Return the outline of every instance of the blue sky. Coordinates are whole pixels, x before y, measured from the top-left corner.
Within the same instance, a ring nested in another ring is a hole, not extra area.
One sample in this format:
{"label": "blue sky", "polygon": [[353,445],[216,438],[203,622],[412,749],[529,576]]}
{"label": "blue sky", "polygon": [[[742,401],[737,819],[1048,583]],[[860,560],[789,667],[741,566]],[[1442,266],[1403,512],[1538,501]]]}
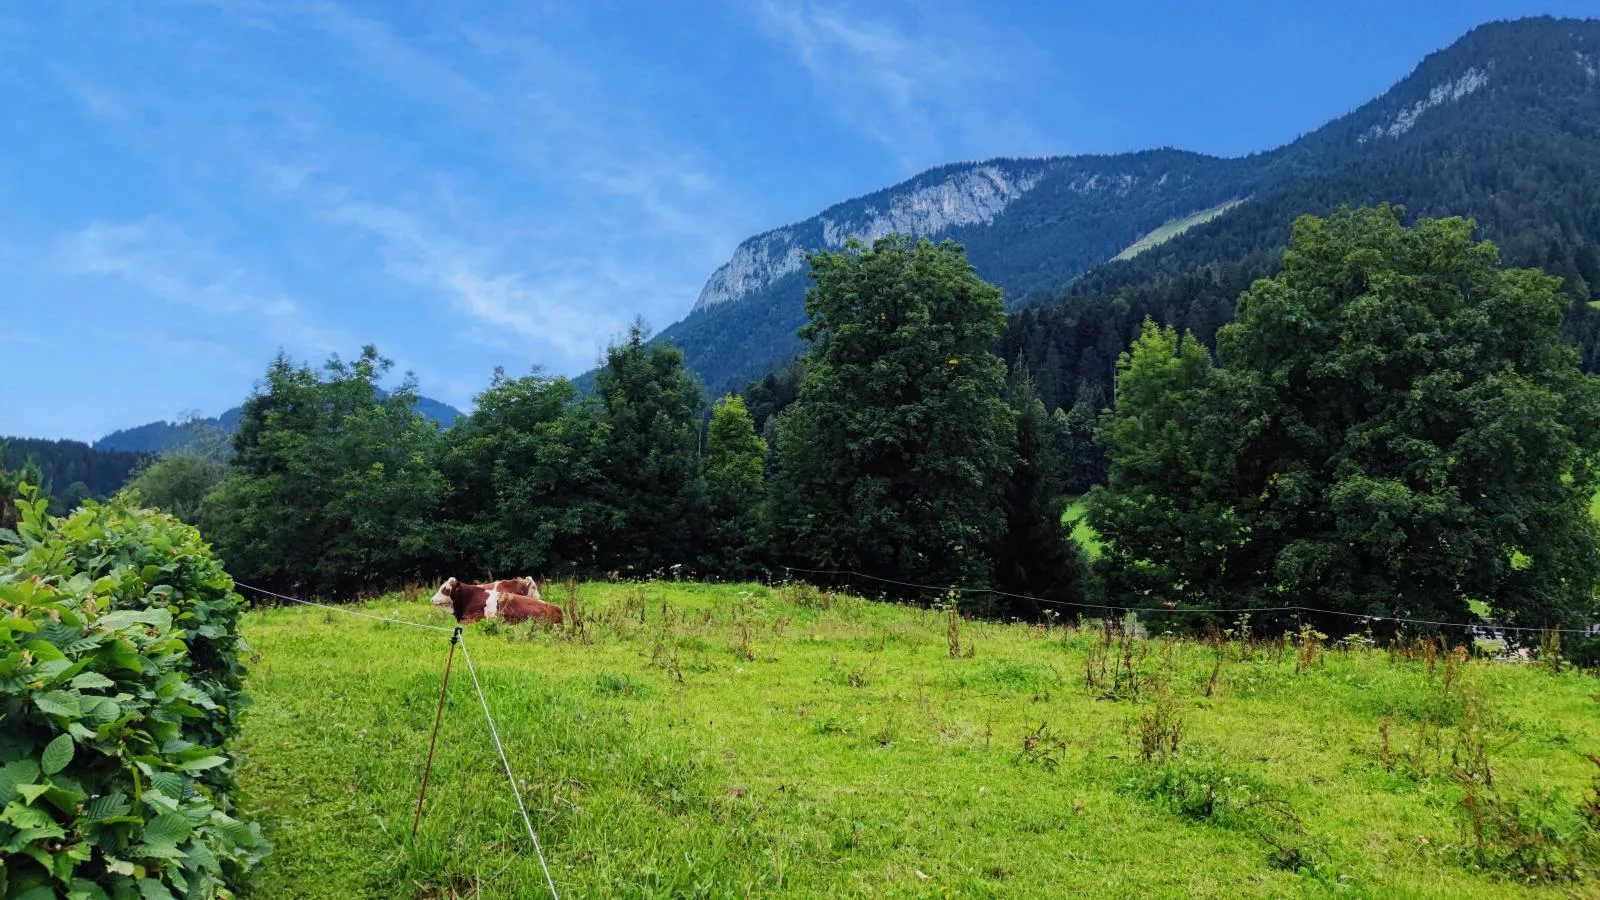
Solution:
{"label": "blue sky", "polygon": [[707,276],[743,238],[947,161],[995,156],[1109,152],[1167,145],[1232,156],[1280,144],[1369,99],[1478,22],[1529,14],[1592,15],[1592,2],[1203,3],[1094,0],[1039,2],[716,0],[695,3],[390,0],[215,0],[127,2],[8,3],[0,16],[0,282],[0,433],[92,439],[110,430],[196,410],[211,415],[241,401],[277,350],[311,362],[373,342],[435,397],[466,407],[496,367],[576,375],[638,314],[659,329],[685,314]]}

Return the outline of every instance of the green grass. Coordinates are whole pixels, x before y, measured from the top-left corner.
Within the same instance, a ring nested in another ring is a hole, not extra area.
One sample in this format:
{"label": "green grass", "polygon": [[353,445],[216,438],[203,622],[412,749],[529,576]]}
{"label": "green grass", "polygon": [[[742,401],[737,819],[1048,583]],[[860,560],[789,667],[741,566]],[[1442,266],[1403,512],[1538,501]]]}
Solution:
{"label": "green grass", "polygon": [[[1294,649],[1229,645],[1211,697],[1205,691],[1218,651],[1200,642],[1132,642],[1131,666],[1142,687],[1113,699],[1085,682],[1104,641],[1099,631],[962,622],[959,635],[976,655],[951,659],[944,614],[790,589],[655,583],[581,587],[590,615],[587,641],[521,627],[469,626],[466,636],[563,896],[1274,897],[1345,893],[1377,897],[1593,896],[1597,880],[1523,886],[1512,871],[1476,869],[1451,760],[1464,734],[1486,736],[1498,790],[1524,799],[1568,854],[1596,839],[1576,811],[1597,770],[1581,754],[1600,751],[1600,684],[1588,676],[1473,660],[1447,692],[1442,667],[1365,650],[1327,651],[1299,674]],[[458,653],[423,825],[415,845],[407,837],[448,644],[445,636],[316,609],[252,611],[245,632],[259,654],[248,680],[254,700],[242,742],[241,787],[276,843],[253,897],[540,897],[544,887]],[[1142,759],[1140,720],[1181,715],[1181,743],[1172,759]],[[395,596],[368,609],[444,625],[444,612]],[[1387,756],[1379,728],[1391,721]]]}
{"label": "green grass", "polygon": [[1115,256],[1116,261],[1132,258],[1142,252],[1174,238],[1190,229],[1219,217],[1245,200],[1235,199],[1196,213],[1167,222],[1138,240]]}

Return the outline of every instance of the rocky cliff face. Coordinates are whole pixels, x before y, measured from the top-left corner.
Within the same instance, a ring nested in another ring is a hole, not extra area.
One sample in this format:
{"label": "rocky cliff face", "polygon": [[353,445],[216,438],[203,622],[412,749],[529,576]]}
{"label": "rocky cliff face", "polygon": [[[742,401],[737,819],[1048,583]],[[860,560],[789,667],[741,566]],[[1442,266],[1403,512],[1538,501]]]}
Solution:
{"label": "rocky cliff face", "polygon": [[[858,237],[868,242],[891,233],[906,233],[922,236],[936,235],[957,226],[990,224],[1007,206],[1037,186],[1052,164],[1048,162],[1018,163],[1008,161],[981,163],[946,168],[944,176],[899,193],[881,192],[870,199],[837,204],[810,220],[752,237],[739,245],[731,259],[711,274],[695,305],[696,310],[748,296],[803,268],[807,251],[842,248],[850,237]],[[813,243],[806,241],[820,230],[820,240]]]}

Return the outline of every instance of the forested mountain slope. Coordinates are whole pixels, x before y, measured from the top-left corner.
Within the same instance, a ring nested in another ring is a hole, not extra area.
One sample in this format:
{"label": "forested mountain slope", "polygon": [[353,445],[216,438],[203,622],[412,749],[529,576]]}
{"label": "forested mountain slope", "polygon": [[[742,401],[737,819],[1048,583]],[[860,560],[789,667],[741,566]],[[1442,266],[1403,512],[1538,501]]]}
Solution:
{"label": "forested mountain slope", "polygon": [[710,277],[691,315],[662,333],[661,338],[684,347],[688,361],[714,391],[737,385],[786,361],[800,349],[795,332],[804,319],[803,300],[807,285],[805,252],[840,248],[851,235],[870,241],[891,231],[950,238],[963,243],[982,276],[1001,287],[1012,303],[1033,295],[1047,295],[1168,221],[1248,195],[1256,179],[1259,160],[1225,160],[1171,149],[1121,155],[997,160],[957,164],[931,170],[897,186],[836,205],[811,219],[751,238],[739,246],[733,258]]}
{"label": "forested mountain slope", "polygon": [[[122,451],[157,454],[183,446],[193,440],[198,430],[215,429],[230,435],[238,428],[243,407],[234,407],[213,418],[203,418],[184,422],[158,421],[131,428],[114,431],[96,441],[92,446],[97,450]],[[443,427],[449,427],[463,414],[450,405],[424,397],[418,397],[415,409],[422,415]]]}
{"label": "forested mountain slope", "polygon": [[[793,333],[803,320],[806,251],[840,247],[851,234],[870,239],[895,230],[963,242],[979,274],[1002,288],[1013,307],[1043,307],[1017,318],[1004,344],[1010,358],[1025,350],[1043,379],[1047,402],[1070,406],[1085,380],[1090,393],[1106,383],[1112,361],[1146,313],[1209,335],[1231,316],[1233,300],[1252,278],[1269,272],[1296,215],[1328,212],[1342,204],[1402,202],[1414,216],[1465,215],[1479,219],[1483,237],[1499,242],[1509,263],[1543,265],[1568,277],[1572,293],[1585,299],[1599,278],[1594,249],[1600,222],[1600,22],[1543,18],[1487,24],[1423,60],[1411,74],[1373,101],[1278,149],[1232,160],[1173,150],[1102,156],[994,160],[935,168],[899,185],[831,207],[814,218],[750,238],[710,277],[692,313],[658,337],[684,347],[688,362],[714,393],[736,387],[784,364],[800,347]],[[1113,259],[1151,233],[1236,200],[1244,201],[1124,260]],[[1066,304],[1042,303],[1070,284]]]}
{"label": "forested mountain slope", "polygon": [[[1589,305],[1600,279],[1600,22],[1542,19],[1481,26],[1451,47],[1427,58],[1412,76],[1377,100],[1278,153],[1271,182],[1238,208],[1138,256],[1098,267],[1072,284],[1061,302],[1030,308],[1015,316],[1001,347],[1008,359],[1026,356],[1048,403],[1068,408],[1078,400],[1103,405],[1115,359],[1146,315],[1194,332],[1206,342],[1232,317],[1236,297],[1255,279],[1275,272],[1293,219],[1304,213],[1327,213],[1340,205],[1403,204],[1410,218],[1461,215],[1478,221],[1480,237],[1497,243],[1506,265],[1537,266],[1562,277],[1573,304],[1567,323],[1589,369],[1600,363],[1599,324]],[[1315,159],[1338,160],[1315,172]]]}
{"label": "forested mountain slope", "polygon": [[139,465],[149,458],[141,453],[98,450],[78,441],[9,437],[0,437],[0,489],[13,492],[17,482],[25,478],[37,478],[44,496],[50,499],[53,512],[66,512],[86,498],[105,498],[120,489]]}

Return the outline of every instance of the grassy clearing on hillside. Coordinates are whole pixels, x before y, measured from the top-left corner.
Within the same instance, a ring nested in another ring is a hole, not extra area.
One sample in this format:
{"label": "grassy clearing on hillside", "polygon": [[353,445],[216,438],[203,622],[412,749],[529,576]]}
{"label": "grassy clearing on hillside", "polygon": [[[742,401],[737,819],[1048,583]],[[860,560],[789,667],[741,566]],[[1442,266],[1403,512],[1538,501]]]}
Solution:
{"label": "grassy clearing on hillside", "polygon": [[[1600,681],[1573,672],[1358,649],[1123,639],[1099,631],[966,622],[928,611],[791,588],[650,583],[582,585],[582,634],[476,625],[466,637],[564,896],[1286,896],[1342,891],[1357,896],[1500,897],[1545,865],[1556,880],[1526,886],[1533,896],[1595,896],[1596,832],[1580,811],[1600,772],[1583,754],[1600,751]],[[253,611],[245,628],[257,651],[239,780],[276,844],[255,897],[539,897],[544,889],[459,654],[426,813],[416,846],[406,839],[447,647],[446,636],[315,609]],[[444,612],[396,597],[368,605],[371,611],[445,624]]]}
{"label": "grassy clearing on hillside", "polygon": [[1115,256],[1114,260],[1124,260],[1132,258],[1142,252],[1174,238],[1192,228],[1217,218],[1243,202],[1243,199],[1235,199],[1196,213],[1167,222],[1144,236]]}

